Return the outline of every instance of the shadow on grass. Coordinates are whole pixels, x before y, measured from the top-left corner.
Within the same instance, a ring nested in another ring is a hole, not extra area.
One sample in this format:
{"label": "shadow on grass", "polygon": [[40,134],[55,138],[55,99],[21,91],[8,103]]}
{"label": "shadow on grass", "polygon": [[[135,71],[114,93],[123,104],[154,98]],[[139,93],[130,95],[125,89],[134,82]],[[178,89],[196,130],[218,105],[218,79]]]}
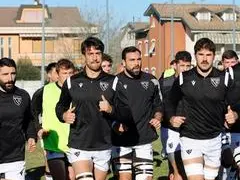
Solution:
{"label": "shadow on grass", "polygon": [[26,180],[41,180],[41,177],[44,176],[45,168],[45,166],[39,166],[41,167],[37,167],[31,168],[26,170]]}

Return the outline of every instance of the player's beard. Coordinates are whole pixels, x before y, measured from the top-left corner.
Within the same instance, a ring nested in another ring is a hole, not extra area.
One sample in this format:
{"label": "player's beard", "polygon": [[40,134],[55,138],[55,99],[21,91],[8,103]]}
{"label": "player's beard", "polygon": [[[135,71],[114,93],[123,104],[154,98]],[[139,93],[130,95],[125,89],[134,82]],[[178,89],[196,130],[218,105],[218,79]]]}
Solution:
{"label": "player's beard", "polygon": [[13,92],[15,85],[15,81],[9,81],[5,83],[1,81],[0,80],[0,85],[2,89],[8,93],[9,93]]}
{"label": "player's beard", "polygon": [[134,78],[137,79],[140,77],[141,73],[141,67],[137,68],[140,70],[134,71],[134,68],[131,69],[127,68],[126,69],[127,73]]}

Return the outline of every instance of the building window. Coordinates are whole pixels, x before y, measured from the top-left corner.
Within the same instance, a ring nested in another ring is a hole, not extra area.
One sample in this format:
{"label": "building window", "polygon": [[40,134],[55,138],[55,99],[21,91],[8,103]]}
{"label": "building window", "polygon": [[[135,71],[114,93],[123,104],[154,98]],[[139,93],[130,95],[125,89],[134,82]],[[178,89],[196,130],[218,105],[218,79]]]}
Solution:
{"label": "building window", "polygon": [[144,43],[145,47],[145,51],[144,56],[148,56],[148,52],[149,46],[148,40],[145,40]]}
{"label": "building window", "polygon": [[4,56],[4,39],[2,36],[0,39],[0,57],[3,58]]}
{"label": "building window", "polygon": [[223,16],[223,20],[226,21],[236,21],[236,14],[230,13],[224,13]]}
{"label": "building window", "polygon": [[[36,53],[41,53],[42,51],[42,42],[41,38],[36,38],[38,39],[35,39],[32,41],[33,45],[32,43],[33,51],[31,52]],[[45,52],[48,53],[53,53],[54,51],[54,40],[52,39],[46,39],[45,42]]]}
{"label": "building window", "polygon": [[138,48],[141,52],[141,57],[142,55],[142,42],[140,41],[138,41]]}
{"label": "building window", "polygon": [[151,40],[151,45],[149,51],[150,56],[151,55],[155,55],[156,53],[155,44],[156,46],[156,40],[154,39]]}
{"label": "building window", "polygon": [[24,23],[28,22],[26,23],[42,23],[42,9],[24,9],[22,13],[22,16],[20,22]]}
{"label": "building window", "polygon": [[151,28],[154,28],[155,26],[155,19],[153,15],[151,15]]}
{"label": "building window", "polygon": [[197,19],[200,20],[210,21],[211,17],[211,16],[210,12],[202,12],[197,14]]}
{"label": "building window", "polygon": [[12,38],[10,37],[8,37],[8,57],[11,58],[12,58]]}
{"label": "building window", "polygon": [[144,68],[144,72],[149,73],[149,69],[150,68],[146,67]]}
{"label": "building window", "polygon": [[156,74],[156,67],[152,67],[151,70],[151,74],[155,76]]}
{"label": "building window", "polygon": [[74,52],[75,54],[79,54],[80,53],[81,41],[78,39],[74,39]]}

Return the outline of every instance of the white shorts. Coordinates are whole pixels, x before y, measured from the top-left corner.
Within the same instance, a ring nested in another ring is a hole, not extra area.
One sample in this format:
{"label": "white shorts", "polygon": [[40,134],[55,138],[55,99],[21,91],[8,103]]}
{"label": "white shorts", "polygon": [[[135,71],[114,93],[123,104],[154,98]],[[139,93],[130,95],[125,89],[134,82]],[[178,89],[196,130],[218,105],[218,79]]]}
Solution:
{"label": "white shorts", "polygon": [[[205,180],[206,179],[215,179],[215,178],[218,174],[218,170],[220,166],[221,148],[222,145],[221,140],[221,134],[215,138],[203,140],[193,139],[185,137],[181,137],[181,153],[183,161],[185,160],[192,159],[200,157],[203,157],[204,163],[204,165],[199,163],[195,163],[184,165],[184,166],[187,176],[196,175],[204,175]],[[208,166],[214,168],[207,168]]]}
{"label": "white shorts", "polygon": [[68,152],[66,153],[67,155],[68,161],[71,163],[75,163],[73,162],[84,160],[88,160],[93,162],[95,167],[100,170],[103,171],[108,171],[109,169],[110,160],[111,156],[111,149],[106,150],[94,151],[88,151],[71,148],[70,148]]}
{"label": "white shorts", "polygon": [[112,149],[112,158],[118,158],[134,152],[136,156],[134,157],[141,159],[153,160],[153,153],[152,144],[144,144],[146,145],[142,145],[127,147],[118,147],[114,146]]}
{"label": "white shorts", "polygon": [[164,150],[167,154],[173,153],[180,150],[180,136],[179,132],[171,130],[172,129],[161,127],[161,139]]}
{"label": "white shorts", "polygon": [[5,179],[18,180],[25,180],[25,162],[23,161],[15,161],[17,162],[5,163],[0,164],[0,171],[1,177]]}

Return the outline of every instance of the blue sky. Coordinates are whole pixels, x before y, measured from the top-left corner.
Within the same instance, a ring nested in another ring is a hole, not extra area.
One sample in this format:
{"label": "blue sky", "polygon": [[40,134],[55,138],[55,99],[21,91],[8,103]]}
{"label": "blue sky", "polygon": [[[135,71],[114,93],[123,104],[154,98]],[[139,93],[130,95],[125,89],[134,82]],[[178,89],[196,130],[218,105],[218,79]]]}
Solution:
{"label": "blue sky", "polygon": [[[122,21],[127,22],[132,21],[134,16],[136,21],[139,20],[145,21],[146,17],[144,18],[143,14],[144,12],[151,3],[163,3],[168,2],[169,4],[172,0],[108,0],[109,2],[109,7],[114,14]],[[106,0],[45,0],[45,3],[51,6],[76,6],[80,8],[80,10],[86,8],[95,9],[101,11],[105,11],[106,7]],[[225,3],[231,4],[233,0],[228,1],[224,0],[173,0],[175,4],[176,3],[191,3],[193,2],[198,3],[202,3],[206,4],[208,3],[215,4],[227,4]],[[18,6],[21,4],[33,4],[33,0],[0,0],[0,6]],[[235,0],[236,5],[240,5],[240,1],[239,0]]]}

